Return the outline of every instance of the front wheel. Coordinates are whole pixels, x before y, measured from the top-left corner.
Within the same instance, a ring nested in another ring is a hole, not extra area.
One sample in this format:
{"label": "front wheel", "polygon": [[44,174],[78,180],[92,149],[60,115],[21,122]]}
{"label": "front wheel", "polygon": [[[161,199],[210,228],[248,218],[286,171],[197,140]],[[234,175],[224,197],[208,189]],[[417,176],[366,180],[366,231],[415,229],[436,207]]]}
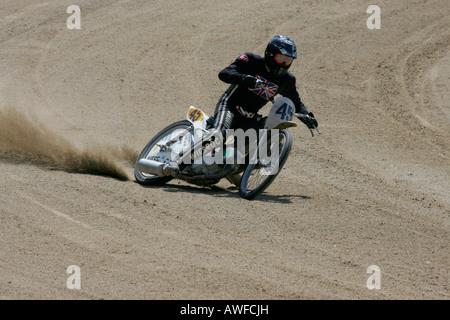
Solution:
{"label": "front wheel", "polygon": [[[242,176],[239,187],[239,194],[244,198],[249,200],[253,199],[264,191],[273,181],[279,173],[287,160],[292,144],[292,135],[287,129],[281,129],[277,134],[272,136],[268,142],[268,153],[273,150],[274,143],[279,143],[279,156],[269,163],[264,163],[264,161],[260,160],[256,163],[247,165],[247,166]],[[278,163],[278,171],[268,174],[269,169]]]}
{"label": "front wheel", "polygon": [[[184,121],[179,121],[170,125],[158,133],[144,148],[138,158],[136,163],[142,159],[148,159],[168,163],[173,160],[176,153],[174,151],[180,152],[184,146],[190,142],[192,125],[188,120],[182,120]],[[136,164],[134,171],[135,177],[137,182],[144,185],[163,185],[174,178],[172,176],[162,177],[156,176],[139,171]],[[170,144],[170,148],[166,147]]]}

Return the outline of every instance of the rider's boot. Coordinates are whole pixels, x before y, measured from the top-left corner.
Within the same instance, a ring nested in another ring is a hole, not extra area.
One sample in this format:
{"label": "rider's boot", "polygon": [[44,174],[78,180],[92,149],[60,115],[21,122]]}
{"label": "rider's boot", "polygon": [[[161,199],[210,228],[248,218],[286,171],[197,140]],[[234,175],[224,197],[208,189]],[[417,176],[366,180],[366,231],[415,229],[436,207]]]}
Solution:
{"label": "rider's boot", "polygon": [[226,176],[226,179],[231,183],[238,187],[239,187],[241,178],[241,175],[238,173],[234,174],[231,174]]}

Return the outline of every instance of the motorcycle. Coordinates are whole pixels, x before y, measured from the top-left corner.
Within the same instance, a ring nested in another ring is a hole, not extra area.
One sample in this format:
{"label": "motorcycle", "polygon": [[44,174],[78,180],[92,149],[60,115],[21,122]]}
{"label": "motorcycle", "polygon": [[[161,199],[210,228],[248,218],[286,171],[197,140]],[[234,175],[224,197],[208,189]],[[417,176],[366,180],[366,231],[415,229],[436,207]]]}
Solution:
{"label": "motorcycle", "polygon": [[[166,127],[147,143],[138,157],[134,170],[136,181],[143,185],[162,185],[173,179],[179,179],[200,186],[213,186],[225,177],[231,183],[238,187],[240,196],[249,200],[253,199],[264,191],[275,179],[283,167],[289,155],[292,145],[292,136],[288,128],[298,126],[292,120],[293,116],[308,118],[308,115],[294,113],[295,108],[293,102],[284,96],[272,101],[273,105],[268,116],[262,118],[263,129],[256,133],[253,139],[248,139],[240,146],[236,146],[236,136],[243,132],[234,131],[224,140],[221,133],[217,133],[213,127],[214,119],[192,105],[188,110],[186,120],[176,122]],[[212,136],[221,143],[215,143],[210,140]],[[197,146],[194,151],[192,146]]]}

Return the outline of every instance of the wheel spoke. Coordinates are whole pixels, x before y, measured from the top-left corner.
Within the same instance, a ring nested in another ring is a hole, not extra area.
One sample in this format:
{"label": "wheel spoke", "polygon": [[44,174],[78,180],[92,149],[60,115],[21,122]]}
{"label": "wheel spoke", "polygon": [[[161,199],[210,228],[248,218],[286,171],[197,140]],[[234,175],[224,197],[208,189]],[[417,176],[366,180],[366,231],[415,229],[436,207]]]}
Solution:
{"label": "wheel spoke", "polygon": [[[257,163],[259,164],[254,165],[250,173],[249,173],[246,185],[246,192],[250,192],[258,188],[266,182],[266,179],[271,179],[271,176],[266,173],[267,167],[268,169],[271,164],[270,162],[268,165],[262,165],[261,163]],[[285,138],[283,134],[280,135],[279,145],[280,155],[282,152],[283,148],[285,144]],[[268,151],[269,156],[270,154],[270,148]]]}
{"label": "wheel spoke", "polygon": [[[145,147],[139,155],[138,159],[148,159],[163,162],[170,162],[176,158],[182,150],[185,144],[186,136],[189,134],[191,125],[189,121],[180,121],[165,128],[152,139]],[[162,184],[173,178],[171,177],[160,177],[145,173],[138,170],[137,166],[135,166],[135,176],[137,181],[142,184]]]}

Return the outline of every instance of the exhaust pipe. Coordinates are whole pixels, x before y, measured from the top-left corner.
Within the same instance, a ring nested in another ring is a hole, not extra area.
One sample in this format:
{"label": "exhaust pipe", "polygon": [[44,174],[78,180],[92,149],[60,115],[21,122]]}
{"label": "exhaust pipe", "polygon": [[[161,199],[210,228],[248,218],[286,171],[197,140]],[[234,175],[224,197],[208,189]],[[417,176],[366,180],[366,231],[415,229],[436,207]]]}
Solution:
{"label": "exhaust pipe", "polygon": [[173,163],[168,164],[159,162],[153,160],[145,159],[140,159],[137,163],[136,167],[140,171],[144,173],[155,175],[160,177],[171,176],[175,177],[179,172],[179,168],[177,164]]}
{"label": "exhaust pipe", "polygon": [[167,176],[163,173],[164,166],[167,164],[147,159],[140,159],[137,163],[137,169],[142,172],[145,173],[155,175],[161,177]]}

